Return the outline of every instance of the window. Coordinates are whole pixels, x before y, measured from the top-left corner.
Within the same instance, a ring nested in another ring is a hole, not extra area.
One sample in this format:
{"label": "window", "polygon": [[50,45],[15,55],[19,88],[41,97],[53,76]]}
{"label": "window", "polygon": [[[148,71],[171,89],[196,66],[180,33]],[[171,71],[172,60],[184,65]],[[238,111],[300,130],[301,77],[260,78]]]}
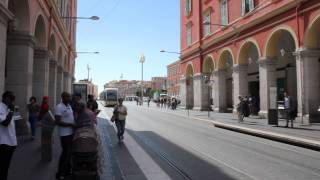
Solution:
{"label": "window", "polygon": [[223,25],[227,25],[228,23],[228,15],[227,4],[227,0],[221,0],[220,3],[220,10],[221,24]]}
{"label": "window", "polygon": [[192,11],[192,0],[184,0],[184,12],[185,16],[191,15],[190,14]]}
{"label": "window", "polygon": [[211,10],[209,10],[204,14],[203,18],[204,16],[203,25],[203,29],[204,33],[203,31],[204,36],[208,36],[211,32]]}
{"label": "window", "polygon": [[248,13],[254,9],[254,0],[242,0],[242,15],[246,15],[244,14]]}
{"label": "window", "polygon": [[190,23],[189,22],[186,26],[186,31],[187,41],[186,42],[188,47],[191,46],[192,42],[192,24]]}

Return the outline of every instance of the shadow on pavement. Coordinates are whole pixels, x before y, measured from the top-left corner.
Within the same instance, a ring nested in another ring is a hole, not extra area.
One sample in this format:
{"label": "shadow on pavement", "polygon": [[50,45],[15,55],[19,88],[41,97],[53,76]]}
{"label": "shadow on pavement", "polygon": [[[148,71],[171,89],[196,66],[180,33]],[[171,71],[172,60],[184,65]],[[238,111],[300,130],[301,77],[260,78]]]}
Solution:
{"label": "shadow on pavement", "polygon": [[[112,171],[110,175],[110,172],[105,172],[103,173],[109,174],[108,176],[114,177],[111,179],[120,179],[118,180],[125,179],[132,179],[143,180],[147,179],[140,168],[131,155],[128,149],[125,144],[126,143],[119,143],[118,140],[116,132],[113,126],[109,121],[109,120],[102,118],[98,118],[98,127],[100,130],[100,132],[105,132],[100,134],[100,136],[105,136],[100,138],[104,140],[103,144],[105,144],[107,153],[109,154],[109,157],[106,157],[105,163],[111,163],[108,165],[112,168],[110,170]],[[104,180],[103,176],[104,176],[102,173],[101,179]],[[107,169],[103,171],[108,171]]]}
{"label": "shadow on pavement", "polygon": [[[134,131],[127,128],[127,133],[133,137],[136,141],[150,156],[172,179],[195,179],[204,180],[208,179],[213,180],[226,180],[247,179],[240,175],[234,171],[230,171],[229,174],[226,174],[225,169],[223,171],[221,168],[209,163],[206,159],[194,154],[187,150],[167,140],[155,133],[150,131]],[[223,165],[216,162],[221,166]]]}
{"label": "shadow on pavement", "polygon": [[59,138],[57,134],[57,128],[55,131],[53,138],[54,143],[52,147],[53,147],[53,157],[52,161],[48,162],[41,160],[41,139],[40,135],[42,130],[38,127],[36,137],[34,141],[32,141],[28,138],[24,137],[18,139],[18,146],[14,152],[9,171],[9,175],[8,180],[55,180],[55,174],[58,166],[58,162],[61,150]]}

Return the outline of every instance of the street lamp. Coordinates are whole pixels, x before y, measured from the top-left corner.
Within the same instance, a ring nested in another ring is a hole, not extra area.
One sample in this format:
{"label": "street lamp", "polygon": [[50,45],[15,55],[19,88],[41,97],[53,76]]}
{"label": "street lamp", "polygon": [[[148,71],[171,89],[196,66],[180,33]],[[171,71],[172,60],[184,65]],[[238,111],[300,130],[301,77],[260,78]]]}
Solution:
{"label": "street lamp", "polygon": [[[204,22],[203,25],[209,25],[216,26],[220,26],[226,28],[224,27],[229,27],[229,25],[220,24],[207,22]],[[231,26],[234,31],[236,28],[237,27]]]}
{"label": "street lamp", "polygon": [[145,57],[143,53],[142,53],[140,57],[139,63],[140,62],[142,66],[142,71],[141,74],[142,72],[141,77],[141,106],[143,102],[143,64],[145,61]]}
{"label": "street lamp", "polygon": [[94,20],[98,20],[101,19],[97,16],[85,17],[70,17],[67,16],[63,17],[60,18],[64,19],[85,19]]}
{"label": "street lamp", "polygon": [[159,52],[164,53],[169,53],[178,54],[182,54],[179,52],[175,52],[162,50]]}
{"label": "street lamp", "polygon": [[74,52],[77,54],[99,54],[101,52],[91,52],[87,51],[89,52],[83,51],[85,52]]}

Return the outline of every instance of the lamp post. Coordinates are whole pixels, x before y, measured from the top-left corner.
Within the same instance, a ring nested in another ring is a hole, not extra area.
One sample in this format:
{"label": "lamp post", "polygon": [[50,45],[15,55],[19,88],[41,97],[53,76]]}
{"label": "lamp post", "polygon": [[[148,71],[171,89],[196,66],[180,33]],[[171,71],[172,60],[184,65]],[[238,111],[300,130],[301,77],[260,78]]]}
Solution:
{"label": "lamp post", "polygon": [[74,52],[77,54],[99,54],[101,52],[91,52],[87,51],[89,52],[84,51],[82,52]]}
{"label": "lamp post", "polygon": [[169,53],[176,54],[180,54],[182,53],[178,52],[169,51],[162,50],[159,52],[164,53]]}
{"label": "lamp post", "polygon": [[143,53],[142,53],[140,57],[140,61],[138,62],[140,62],[142,66],[141,77],[141,106],[143,102],[143,64],[145,61],[145,57]]}
{"label": "lamp post", "polygon": [[75,17],[71,16],[73,17],[64,16],[60,18],[63,19],[83,19],[94,20],[98,20],[101,19],[97,16],[85,17],[77,17],[73,16]]}

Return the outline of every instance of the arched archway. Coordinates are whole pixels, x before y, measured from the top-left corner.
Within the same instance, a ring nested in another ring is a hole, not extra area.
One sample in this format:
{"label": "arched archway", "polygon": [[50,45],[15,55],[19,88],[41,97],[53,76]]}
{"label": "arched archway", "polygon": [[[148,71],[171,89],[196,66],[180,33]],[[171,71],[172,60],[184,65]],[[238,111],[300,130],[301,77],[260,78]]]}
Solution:
{"label": "arched archway", "polygon": [[233,65],[234,61],[233,56],[231,50],[227,49],[226,49],[221,52],[218,63],[218,68],[221,72],[222,69],[224,72],[224,76],[219,78],[224,78],[224,80],[225,88],[223,93],[224,93],[226,103],[226,107],[228,111],[232,111],[234,102],[233,93],[233,75],[232,77],[233,71]]}
{"label": "arched archway", "polygon": [[320,34],[319,36],[320,28],[320,14],[310,25],[307,30],[305,35],[305,39],[304,46],[309,49],[320,49]]}
{"label": "arched archway", "polygon": [[260,103],[259,105],[260,97],[260,93],[259,70],[259,66],[258,62],[260,55],[260,51],[257,45],[254,40],[246,41],[241,45],[238,56],[238,61],[237,59],[238,64],[236,68],[234,76],[235,82],[235,92],[234,94],[235,104],[238,104],[239,102],[238,96],[249,96],[252,105],[251,108],[251,114],[257,115],[260,109]]}
{"label": "arched archway", "polygon": [[265,50],[266,56],[269,59],[274,59],[276,62],[276,76],[277,96],[279,101],[283,100],[283,95],[285,91],[289,93],[290,97],[291,95],[296,103],[297,99],[297,84],[296,63],[296,59],[294,53],[297,47],[297,43],[296,36],[292,30],[288,28],[281,28],[274,31],[270,36],[267,42]]}
{"label": "arched archway", "polygon": [[192,109],[194,105],[194,81],[193,83],[194,70],[192,64],[188,64],[186,70],[186,98],[187,96],[186,103],[186,108],[188,109]]}
{"label": "arched archway", "polygon": [[37,18],[35,26],[34,35],[36,42],[36,47],[39,48],[46,48],[47,46],[47,37],[46,33],[47,35],[46,27],[44,19],[42,15],[39,15]]}
{"label": "arched archway", "polygon": [[208,55],[204,60],[202,66],[202,74],[205,80],[204,83],[204,91],[203,89],[204,96],[203,103],[203,109],[211,110],[212,109],[211,106],[213,103],[214,94],[213,91],[213,72],[215,68],[215,63],[213,57],[210,55]]}
{"label": "arched archway", "polygon": [[33,72],[33,94],[37,99],[41,99],[44,96],[48,96],[49,94],[49,58],[47,48],[48,44],[47,33],[45,21],[42,15],[38,15],[38,16],[35,23],[34,30],[35,47],[34,51]]}
{"label": "arched archway", "polygon": [[320,88],[320,34],[320,13],[319,15],[313,19],[307,28],[304,40],[304,48],[299,49],[297,52],[297,56],[298,74],[301,76],[298,79],[298,114],[300,118],[301,116],[302,123],[311,123],[320,122],[320,113],[318,109],[320,109],[320,94],[319,96]]}

